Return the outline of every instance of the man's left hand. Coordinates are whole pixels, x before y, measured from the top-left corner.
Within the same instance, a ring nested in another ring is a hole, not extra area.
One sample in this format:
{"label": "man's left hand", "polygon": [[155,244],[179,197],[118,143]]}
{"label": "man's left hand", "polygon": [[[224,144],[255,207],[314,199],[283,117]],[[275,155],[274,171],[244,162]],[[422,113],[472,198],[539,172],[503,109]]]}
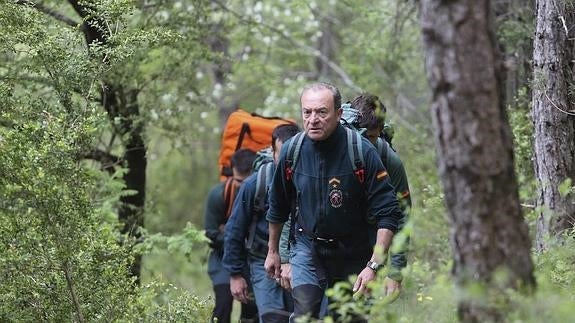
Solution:
{"label": "man's left hand", "polygon": [[397,291],[399,293],[401,290],[401,282],[396,281],[388,277],[386,277],[384,281],[385,291],[385,296],[388,296],[392,294]]}
{"label": "man's left hand", "polygon": [[388,304],[393,302],[399,297],[401,290],[401,281],[396,281],[388,277],[386,277],[384,281],[384,294],[385,292],[384,300],[384,304]]}

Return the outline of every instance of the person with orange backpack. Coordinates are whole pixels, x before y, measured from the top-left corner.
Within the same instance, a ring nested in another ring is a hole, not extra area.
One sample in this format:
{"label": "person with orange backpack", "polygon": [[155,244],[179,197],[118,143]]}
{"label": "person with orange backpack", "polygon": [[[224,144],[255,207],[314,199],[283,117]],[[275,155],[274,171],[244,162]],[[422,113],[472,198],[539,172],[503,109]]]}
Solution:
{"label": "person with orange backpack", "polygon": [[261,322],[268,323],[287,323],[293,308],[291,296],[277,281],[267,276],[264,267],[265,258],[267,254],[268,234],[268,223],[265,217],[267,209],[267,189],[275,170],[275,161],[284,142],[299,132],[299,126],[292,124],[283,124],[276,127],[272,134],[272,148],[268,156],[266,151],[261,151],[261,156],[265,157],[268,162],[254,165],[255,172],[245,180],[240,189],[232,211],[233,215],[226,226],[225,233],[225,248],[223,260],[223,265],[231,274],[230,285],[233,297],[242,302],[248,302],[248,283],[243,271],[246,258],[249,264],[251,282]]}
{"label": "person with orange backpack", "polygon": [[[252,165],[256,157],[256,153],[248,149],[239,149],[232,156],[231,160],[232,172],[232,176],[214,186],[209,193],[206,202],[204,223],[206,236],[211,240],[210,245],[211,249],[208,262],[208,274],[212,282],[215,296],[215,305],[212,316],[212,322],[225,323],[229,323],[231,319],[231,315],[233,304],[233,298],[230,291],[230,276],[228,271],[223,267],[222,262],[224,243],[224,229],[230,216],[233,203],[236,194],[243,180],[249,176],[252,172]],[[241,322],[257,322],[257,309],[254,302],[242,303],[240,319]]]}

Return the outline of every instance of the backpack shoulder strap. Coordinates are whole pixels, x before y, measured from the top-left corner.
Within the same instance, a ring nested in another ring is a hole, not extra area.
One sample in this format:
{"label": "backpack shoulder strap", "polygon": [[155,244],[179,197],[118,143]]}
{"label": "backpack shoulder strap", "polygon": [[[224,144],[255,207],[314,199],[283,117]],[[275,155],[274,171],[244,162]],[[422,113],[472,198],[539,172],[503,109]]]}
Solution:
{"label": "backpack shoulder strap", "polygon": [[289,143],[285,166],[286,178],[288,181],[292,179],[294,170],[297,163],[303,141],[305,136],[304,132],[299,132],[301,133],[296,134],[293,138]]}
{"label": "backpack shoulder strap", "polygon": [[365,178],[365,172],[362,142],[361,141],[361,135],[356,131],[350,130],[352,129],[345,128],[347,133],[347,137],[348,155],[353,168],[354,173],[358,179],[360,183],[364,184]]}
{"label": "backpack shoulder strap", "polygon": [[271,181],[273,174],[273,162],[268,162],[260,167],[257,174],[256,185],[256,189],[254,197],[254,208],[259,211],[263,211],[265,207],[265,199],[267,194],[267,188]]}
{"label": "backpack shoulder strap", "polygon": [[[298,159],[305,134],[304,132],[300,132],[293,137],[289,142],[285,166],[285,175],[287,180],[291,181],[293,178],[295,167]],[[289,240],[290,241],[295,241],[295,224],[297,223],[299,211],[298,211],[295,197],[291,199],[290,213]],[[288,248],[289,250],[289,243]]]}
{"label": "backpack shoulder strap", "polygon": [[260,216],[265,213],[265,205],[267,197],[268,187],[271,182],[273,174],[273,162],[269,162],[259,167],[256,180],[256,189],[254,197],[254,206],[252,214],[252,220],[249,227],[248,231],[248,235],[246,239],[246,248],[251,250],[255,236],[256,226]]}
{"label": "backpack shoulder strap", "polygon": [[224,184],[224,188],[223,192],[224,200],[225,218],[227,219],[230,217],[233,205],[233,202],[235,198],[235,189],[233,183],[233,178],[229,177],[231,178],[227,178]]}
{"label": "backpack shoulder strap", "polygon": [[388,168],[388,149],[390,148],[388,143],[383,139],[379,137],[377,138],[376,147],[377,151],[385,167]]}

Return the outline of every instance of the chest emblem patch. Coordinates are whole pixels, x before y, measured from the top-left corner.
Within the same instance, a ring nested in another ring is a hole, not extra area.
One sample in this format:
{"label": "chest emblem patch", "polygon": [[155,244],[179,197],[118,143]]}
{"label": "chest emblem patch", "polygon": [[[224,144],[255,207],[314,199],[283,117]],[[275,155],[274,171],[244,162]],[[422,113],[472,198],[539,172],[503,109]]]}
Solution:
{"label": "chest emblem patch", "polygon": [[342,206],[343,202],[343,194],[341,190],[339,188],[340,180],[334,177],[335,178],[330,179],[329,182],[329,188],[330,186],[329,195],[329,199],[330,203],[333,208],[338,208]]}
{"label": "chest emblem patch", "polygon": [[330,203],[332,207],[337,208],[341,207],[343,202],[343,195],[341,190],[334,188],[335,189],[331,189],[329,193],[329,197]]}

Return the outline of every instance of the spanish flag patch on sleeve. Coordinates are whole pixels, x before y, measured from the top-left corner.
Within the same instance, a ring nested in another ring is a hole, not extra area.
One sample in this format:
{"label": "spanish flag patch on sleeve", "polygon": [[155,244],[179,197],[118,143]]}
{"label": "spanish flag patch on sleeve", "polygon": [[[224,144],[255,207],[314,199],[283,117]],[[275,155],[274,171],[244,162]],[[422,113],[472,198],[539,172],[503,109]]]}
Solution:
{"label": "spanish flag patch on sleeve", "polygon": [[383,170],[379,172],[378,171],[376,178],[378,178],[376,179],[380,181],[384,179],[386,179],[384,178],[388,175],[387,171]]}

